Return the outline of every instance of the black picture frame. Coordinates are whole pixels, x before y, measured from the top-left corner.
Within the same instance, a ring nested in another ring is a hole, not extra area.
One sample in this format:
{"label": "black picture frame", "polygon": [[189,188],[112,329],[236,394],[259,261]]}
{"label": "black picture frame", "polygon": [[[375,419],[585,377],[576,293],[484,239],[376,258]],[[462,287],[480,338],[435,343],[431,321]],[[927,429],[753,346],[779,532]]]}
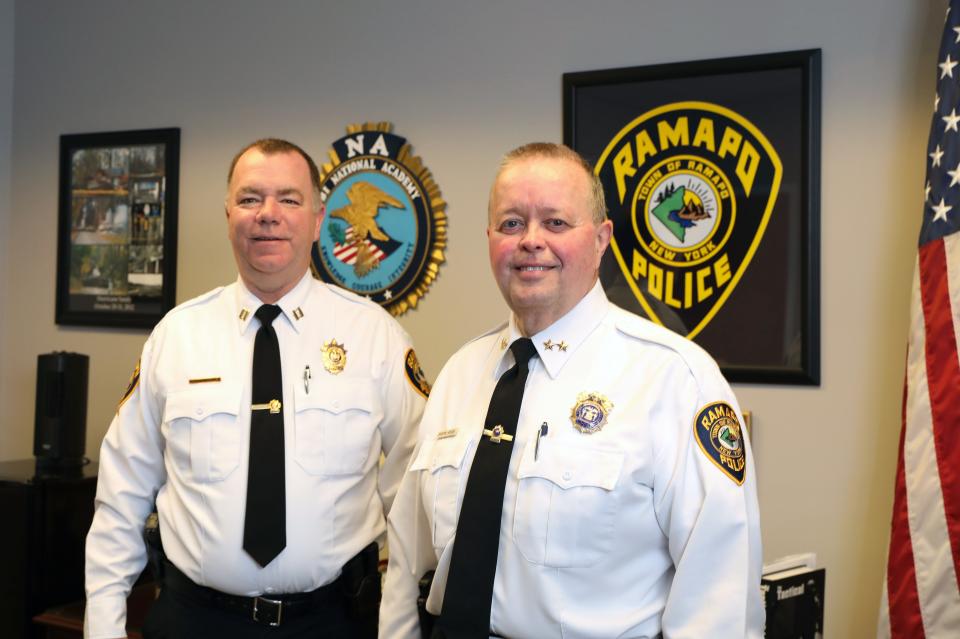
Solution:
{"label": "black picture frame", "polygon": [[60,140],[58,245],[55,322],[61,325],[151,328],[175,305],[180,128],[156,129],[61,135]]}
{"label": "black picture frame", "polygon": [[[614,239],[601,264],[600,277],[611,301],[686,335],[712,353],[730,382],[809,385],[820,384],[820,170],[821,50],[813,49],[737,57],[563,74],[563,142],[583,155],[594,167],[603,184],[610,216],[614,221]],[[685,235],[702,221],[708,230],[697,236]],[[704,266],[689,266],[708,253]]]}

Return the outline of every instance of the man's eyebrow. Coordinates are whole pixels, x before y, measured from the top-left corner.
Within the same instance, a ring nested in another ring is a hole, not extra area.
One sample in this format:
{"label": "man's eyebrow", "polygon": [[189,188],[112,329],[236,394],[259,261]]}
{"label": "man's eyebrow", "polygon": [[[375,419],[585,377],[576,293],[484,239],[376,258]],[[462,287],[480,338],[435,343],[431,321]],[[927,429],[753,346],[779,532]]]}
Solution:
{"label": "man's eyebrow", "polygon": [[[241,186],[236,191],[237,195],[243,195],[250,194],[262,196],[266,191],[266,189],[257,186],[249,185]],[[303,197],[302,192],[298,189],[293,187],[289,187],[278,190],[277,193],[278,197],[283,197],[293,195]]]}

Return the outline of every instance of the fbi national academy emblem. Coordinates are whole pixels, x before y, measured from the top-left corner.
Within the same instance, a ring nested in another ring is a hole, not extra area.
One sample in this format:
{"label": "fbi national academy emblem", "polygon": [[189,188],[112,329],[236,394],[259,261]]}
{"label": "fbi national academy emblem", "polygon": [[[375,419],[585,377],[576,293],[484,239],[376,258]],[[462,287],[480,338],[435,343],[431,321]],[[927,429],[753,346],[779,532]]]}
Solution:
{"label": "fbi national academy emblem", "polygon": [[321,172],[321,198],[326,207],[319,240],[313,247],[313,266],[320,278],[364,296],[380,304],[396,317],[415,306],[437,275],[439,266],[445,260],[446,232],[445,203],[435,182],[418,157],[414,156],[405,138],[392,134],[390,123],[383,122],[347,126],[347,135],[335,141],[329,152],[330,162],[323,165]]}
{"label": "fbi national academy emblem", "polygon": [[667,104],[648,111],[622,128],[606,147],[594,170],[603,183],[614,228],[611,249],[636,299],[652,321],[677,326],[678,321],[664,322],[664,315],[677,316],[691,339],[710,322],[734,289],[759,246],[773,210],[782,177],[781,159],[761,131],[738,113],[715,104],[691,101]]}

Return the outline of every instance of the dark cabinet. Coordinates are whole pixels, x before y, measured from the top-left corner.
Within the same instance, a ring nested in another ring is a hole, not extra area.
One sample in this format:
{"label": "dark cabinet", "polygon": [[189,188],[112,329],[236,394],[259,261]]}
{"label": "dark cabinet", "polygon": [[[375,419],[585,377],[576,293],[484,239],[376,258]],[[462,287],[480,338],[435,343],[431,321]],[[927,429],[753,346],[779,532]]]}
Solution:
{"label": "dark cabinet", "polygon": [[38,471],[34,460],[0,462],[0,636],[11,639],[33,639],[40,636],[31,618],[50,607],[81,600],[84,594],[84,550],[85,538],[93,518],[97,465],[91,464],[65,472]]}

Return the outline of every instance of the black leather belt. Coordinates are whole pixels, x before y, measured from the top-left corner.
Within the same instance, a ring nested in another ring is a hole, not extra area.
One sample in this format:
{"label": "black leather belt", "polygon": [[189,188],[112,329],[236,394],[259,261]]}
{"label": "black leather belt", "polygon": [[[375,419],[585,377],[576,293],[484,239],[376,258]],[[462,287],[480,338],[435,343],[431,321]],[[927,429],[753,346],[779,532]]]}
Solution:
{"label": "black leather belt", "polygon": [[208,606],[250,617],[253,621],[271,626],[279,626],[283,621],[304,615],[326,604],[343,603],[344,597],[340,585],[341,577],[330,583],[307,593],[273,594],[266,596],[248,597],[230,594],[197,584],[184,574],[169,561],[165,561],[165,569],[163,586],[178,594]]}

